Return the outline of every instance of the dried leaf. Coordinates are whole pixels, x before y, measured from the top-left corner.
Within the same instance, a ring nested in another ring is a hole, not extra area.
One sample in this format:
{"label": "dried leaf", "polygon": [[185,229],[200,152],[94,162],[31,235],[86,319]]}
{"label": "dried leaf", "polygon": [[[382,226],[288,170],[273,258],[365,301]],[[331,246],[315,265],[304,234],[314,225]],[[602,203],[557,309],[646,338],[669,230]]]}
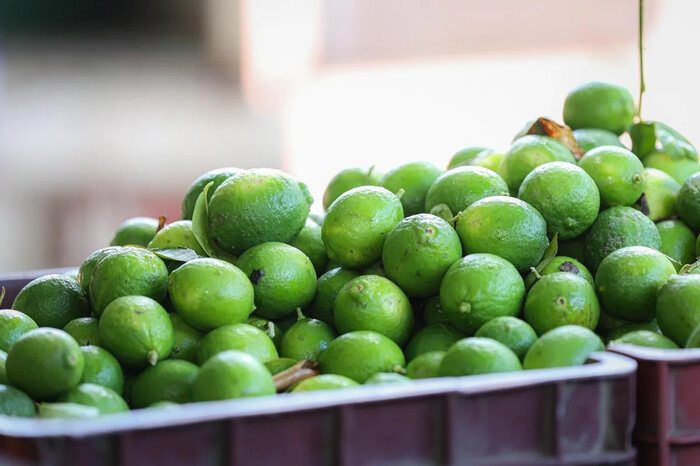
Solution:
{"label": "dried leaf", "polygon": [[165,226],[166,222],[166,216],[162,215],[160,215],[158,221],[158,225],[156,230],[156,234],[162,230]]}
{"label": "dried leaf", "polygon": [[278,393],[284,391],[293,385],[301,381],[315,376],[321,373],[318,367],[318,363],[306,360],[302,360],[291,367],[274,375],[273,380]]}
{"label": "dried leaf", "polygon": [[198,197],[194,209],[192,219],[192,226],[194,236],[209,257],[217,258],[235,264],[237,257],[227,253],[220,248],[210,238],[209,232],[208,197],[208,192],[214,183],[210,181],[205,187]]}
{"label": "dried leaf", "polygon": [[585,151],[578,143],[574,137],[573,132],[569,126],[561,125],[552,120],[540,116],[525,133],[526,134],[543,135],[552,138],[556,140],[569,149],[577,160],[581,158],[584,155]]}
{"label": "dried leaf", "polygon": [[162,259],[175,261],[180,262],[185,262],[204,257],[201,256],[191,249],[183,247],[179,247],[177,248],[151,248],[150,250]]}
{"label": "dried leaf", "polygon": [[550,264],[558,252],[558,233],[556,233],[550,242],[548,247],[545,251],[542,259],[532,271],[525,277],[525,286],[528,291],[540,277],[540,272]]}

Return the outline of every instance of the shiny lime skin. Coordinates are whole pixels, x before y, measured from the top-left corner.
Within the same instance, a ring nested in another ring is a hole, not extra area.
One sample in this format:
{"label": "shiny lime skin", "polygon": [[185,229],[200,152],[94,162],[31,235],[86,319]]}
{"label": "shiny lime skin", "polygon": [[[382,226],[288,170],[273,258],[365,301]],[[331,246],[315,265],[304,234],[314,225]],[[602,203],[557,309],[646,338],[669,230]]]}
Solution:
{"label": "shiny lime skin", "polygon": [[660,235],[661,241],[660,251],[675,261],[673,264],[678,272],[683,265],[694,263],[696,256],[695,252],[696,244],[696,238],[694,233],[681,220],[667,220],[655,224]]}
{"label": "shiny lime skin", "polygon": [[450,322],[458,329],[468,335],[472,335],[484,324],[491,319],[502,316],[517,316],[521,310],[525,296],[525,286],[522,278],[513,265],[500,257],[490,254],[471,254],[456,262],[448,271],[443,280],[440,291],[440,304]]}
{"label": "shiny lime skin", "polygon": [[330,342],[337,336],[330,326],[319,320],[315,319],[304,318],[299,320],[288,329],[283,335],[280,350],[280,356],[297,360],[317,361],[320,355],[327,347]]}
{"label": "shiny lime skin", "polygon": [[378,187],[359,187],[346,192],[339,197],[329,208],[322,227],[322,236],[330,260],[338,261],[342,266],[350,268],[360,268],[368,266],[378,261],[381,257],[384,241],[389,232],[404,218],[403,207],[398,197],[384,188]]}
{"label": "shiny lime skin", "polygon": [[154,238],[159,223],[158,219],[147,217],[135,217],[126,220],[119,226],[109,246],[124,246],[129,245],[145,247]]}
{"label": "shiny lime skin", "polygon": [[586,152],[597,147],[604,146],[610,146],[625,147],[620,141],[618,135],[608,130],[592,128],[581,128],[573,131],[573,135],[576,141],[581,147]]}
{"label": "shiny lime skin", "polygon": [[242,170],[232,167],[225,167],[212,170],[203,174],[195,180],[194,180],[185,193],[182,204],[182,214],[181,216],[183,220],[191,220],[193,214],[196,201],[198,197],[209,183],[213,183],[208,192],[208,200],[210,200],[216,188],[226,180]]}
{"label": "shiny lime skin", "polygon": [[691,228],[695,231],[700,231],[700,173],[696,173],[688,178],[679,191],[676,204],[676,208],[681,219]]}
{"label": "shiny lime skin", "polygon": [[509,261],[519,270],[526,270],[537,265],[541,259],[549,243],[547,236],[547,226],[543,217],[535,208],[523,201],[513,198],[502,196],[498,196],[483,199],[474,203],[460,215],[455,228],[462,242],[464,254],[483,253],[488,253],[497,255]]}
{"label": "shiny lime skin", "polygon": [[700,164],[698,160],[688,159],[677,159],[664,152],[657,152],[655,151],[650,154],[643,157],[642,161],[645,167],[654,168],[658,169],[670,175],[681,185],[692,175],[700,170]]}
{"label": "shiny lime skin", "polygon": [[327,390],[331,390],[347,388],[360,385],[356,381],[344,376],[333,374],[323,374],[302,381],[295,385],[291,392],[296,393],[310,391]]}
{"label": "shiny lime skin", "polygon": [[14,342],[23,335],[31,330],[38,328],[38,326],[31,317],[19,311],[8,309],[2,309],[0,312],[0,350],[7,352]]}
{"label": "shiny lime skin", "polygon": [[668,338],[658,333],[647,330],[638,330],[629,332],[618,338],[610,342],[611,345],[618,344],[629,344],[637,346],[670,349],[679,349],[678,345]]}
{"label": "shiny lime skin", "polygon": [[526,322],[516,317],[508,316],[503,316],[492,319],[481,326],[475,335],[477,337],[490,338],[503,344],[512,350],[522,362],[528,350],[537,339],[537,335],[534,329]]}
{"label": "shiny lime skin", "polygon": [[192,384],[192,397],[195,402],[210,401],[269,395],[274,395],[276,391],[272,376],[265,366],[255,358],[245,353],[233,350],[229,350],[215,355],[201,366]]}
{"label": "shiny lime skin", "polygon": [[197,361],[200,366],[215,355],[221,352],[231,350],[236,350],[250,355],[263,363],[278,358],[279,355],[272,341],[263,331],[248,324],[236,324],[221,327],[207,334],[200,343],[197,352]]}
{"label": "shiny lime skin", "polygon": [[79,383],[90,383],[104,386],[111,389],[119,395],[123,393],[124,380],[123,369],[115,357],[105,350],[99,347],[89,345],[80,347],[84,360],[84,369]]}
{"label": "shiny lime skin", "polygon": [[462,149],[455,153],[451,158],[448,164],[447,169],[449,170],[460,166],[467,165],[479,155],[486,151],[491,151],[491,149],[485,147],[477,146],[470,146]]}
{"label": "shiny lime skin", "polygon": [[440,175],[430,187],[425,198],[425,212],[429,212],[438,205],[443,204],[447,205],[453,214],[459,213],[475,202],[486,197],[502,195],[509,195],[508,187],[504,180],[494,171],[478,166],[462,166],[450,170]]}
{"label": "shiny lime skin", "polygon": [[689,275],[679,275],[670,277],[666,283],[659,289],[656,307],[656,315],[658,324],[663,334],[671,339],[681,347],[684,347],[691,333],[700,323],[700,308],[698,304],[700,300],[700,275],[693,274]]}
{"label": "shiny lime skin", "polygon": [[459,237],[453,228],[446,222],[440,218],[429,214],[419,214],[404,219],[389,233],[383,246],[382,261],[387,276],[398,285],[410,296],[427,297],[436,295],[439,291],[441,281],[448,268],[462,257],[462,248]]}
{"label": "shiny lime skin", "polygon": [[445,351],[432,351],[421,354],[409,362],[406,368],[406,376],[411,379],[433,378],[439,376],[439,371],[440,365],[445,354]]}
{"label": "shiny lime skin", "polygon": [[188,361],[166,360],[146,369],[139,374],[135,381],[131,391],[131,407],[136,408],[145,408],[156,402],[163,401],[169,401],[177,403],[187,403],[192,401],[192,385],[199,369],[196,365]]}
{"label": "shiny lime skin", "polygon": [[62,328],[73,319],[90,316],[90,305],[86,295],[77,281],[65,275],[51,274],[33,280],[22,289],[15,299],[12,308],[28,316],[40,327],[47,327]]}
{"label": "shiny lime skin", "polygon": [[579,165],[595,182],[600,192],[601,202],[605,205],[632,205],[639,199],[644,190],[643,165],[636,155],[626,149],[613,146],[601,146],[587,152],[579,161]]}
{"label": "shiny lime skin", "polygon": [[104,255],[118,250],[121,248],[113,246],[114,247],[109,247],[100,249],[91,253],[79,267],[77,280],[85,293],[89,295],[89,288],[95,266]]}
{"label": "shiny lime skin", "polygon": [[538,166],[549,162],[560,161],[575,164],[576,161],[569,149],[554,139],[545,136],[535,135],[527,135],[517,139],[504,155],[499,168],[499,172],[503,177],[512,193],[516,194],[522,182],[529,173]]}
{"label": "shiny lime skin", "polygon": [[91,406],[97,408],[101,414],[109,414],[128,411],[129,407],[121,396],[109,388],[99,385],[88,383],[82,383],[59,396],[58,402],[66,403],[74,403],[86,406]]}
{"label": "shiny lime skin", "polygon": [[555,256],[549,264],[545,268],[540,271],[540,275],[543,276],[550,274],[562,272],[571,273],[582,277],[592,285],[594,285],[594,278],[586,267],[579,261],[573,258],[565,256]]}
{"label": "shiny lime skin", "polygon": [[604,350],[603,342],[594,332],[586,328],[574,325],[569,325],[555,328],[541,336],[532,346],[526,355],[523,364],[523,369],[534,369],[584,365],[591,353]]}
{"label": "shiny lime skin", "polygon": [[89,345],[100,346],[98,330],[98,320],[91,317],[83,317],[70,321],[63,329],[64,331],[73,337],[80,346],[87,346]]}
{"label": "shiny lime skin", "polygon": [[325,273],[318,279],[317,284],[316,293],[312,301],[305,311],[311,317],[321,320],[330,326],[334,326],[333,306],[336,297],[341,288],[348,282],[360,274],[355,270],[339,267],[330,270]]}
{"label": "shiny lime skin", "polygon": [[593,128],[604,129],[618,135],[624,132],[632,125],[635,112],[634,98],[626,88],[609,83],[599,82],[588,82],[574,88],[566,97],[563,112],[564,122],[574,130],[581,128]]}
{"label": "shiny lime skin", "polygon": [[513,351],[500,342],[487,338],[471,337],[460,340],[447,350],[441,362],[439,376],[462,376],[517,371],[522,369],[520,361]]}
{"label": "shiny lime skin", "polygon": [[298,249],[306,255],[311,261],[319,277],[325,270],[328,262],[328,256],[322,239],[321,226],[312,220],[307,218],[304,228],[288,243],[292,246]]}
{"label": "shiny lime skin", "polygon": [[446,351],[456,342],[465,336],[449,323],[434,323],[427,326],[417,332],[412,336],[405,349],[405,354],[407,361],[411,361],[422,354],[427,352],[438,351]]}
{"label": "shiny lime skin", "polygon": [[162,230],[158,231],[153,239],[148,245],[149,248],[186,248],[190,249],[201,256],[206,256],[206,253],[202,247],[194,236],[192,224],[191,220],[180,220],[166,225]]}
{"label": "shiny lime skin", "polygon": [[401,190],[403,190],[400,200],[402,204],[405,217],[425,212],[425,199],[428,191],[435,181],[444,172],[429,162],[410,162],[387,172],[381,180],[381,186],[396,194]]}
{"label": "shiny lime skin", "polygon": [[645,187],[644,192],[646,203],[648,208],[648,212],[647,216],[653,221],[661,220],[669,217],[675,214],[676,210],[676,200],[681,187],[671,176],[659,170],[652,168],[645,168],[643,174]]}
{"label": "shiny lime skin", "polygon": [[372,166],[371,168],[352,168],[344,169],[333,177],[329,183],[324,193],[323,200],[323,209],[327,211],[330,206],[339,196],[348,191],[355,188],[365,186],[380,186],[381,176]]}

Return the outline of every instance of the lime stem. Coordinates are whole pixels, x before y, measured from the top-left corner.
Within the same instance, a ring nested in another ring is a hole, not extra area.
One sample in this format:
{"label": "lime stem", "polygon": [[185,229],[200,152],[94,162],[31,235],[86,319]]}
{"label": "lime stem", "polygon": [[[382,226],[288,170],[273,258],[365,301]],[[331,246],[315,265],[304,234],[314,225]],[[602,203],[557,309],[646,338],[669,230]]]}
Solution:
{"label": "lime stem", "polygon": [[405,189],[401,188],[397,191],[396,195],[400,200],[405,193]]}
{"label": "lime stem", "polygon": [[303,313],[301,308],[299,307],[297,307],[296,310],[297,316],[297,320],[300,320],[305,318],[304,314]]}
{"label": "lime stem", "polygon": [[269,338],[275,338],[275,326],[273,322],[271,321],[270,320],[267,324]]}
{"label": "lime stem", "polygon": [[637,116],[641,123],[643,120],[641,115],[643,95],[646,89],[644,74],[643,52],[644,46],[643,38],[644,24],[644,0],[639,0],[639,18],[638,35],[639,44],[638,42],[639,62],[639,70],[640,84],[638,101]]}
{"label": "lime stem", "polygon": [[158,352],[154,350],[148,351],[147,358],[148,363],[152,366],[155,366],[158,361],[159,355],[158,357]]}

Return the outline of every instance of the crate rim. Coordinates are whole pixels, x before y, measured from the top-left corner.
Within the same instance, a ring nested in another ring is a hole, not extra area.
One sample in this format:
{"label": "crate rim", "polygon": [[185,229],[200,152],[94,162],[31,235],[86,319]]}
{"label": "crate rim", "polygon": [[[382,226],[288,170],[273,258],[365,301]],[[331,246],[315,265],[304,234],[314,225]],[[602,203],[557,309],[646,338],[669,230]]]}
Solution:
{"label": "crate rim", "polygon": [[638,360],[645,361],[664,362],[681,365],[697,363],[700,362],[700,348],[688,348],[668,349],[645,347],[627,344],[615,344],[608,347],[609,350],[617,354],[621,354]]}

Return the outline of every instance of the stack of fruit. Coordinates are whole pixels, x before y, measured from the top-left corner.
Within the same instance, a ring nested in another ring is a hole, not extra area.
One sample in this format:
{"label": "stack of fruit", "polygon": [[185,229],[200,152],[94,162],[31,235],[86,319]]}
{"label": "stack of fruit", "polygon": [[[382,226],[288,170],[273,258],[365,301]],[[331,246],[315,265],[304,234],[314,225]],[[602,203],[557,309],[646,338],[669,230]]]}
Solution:
{"label": "stack of fruit", "polygon": [[[165,226],[163,219],[133,218],[121,225],[111,246],[89,255],[75,276],[49,275],[30,282],[17,296],[11,310],[0,310],[0,413],[36,416],[49,417],[89,417],[136,408],[355,386],[359,384],[410,383],[412,379],[470,375],[580,365],[606,341],[667,348],[700,346],[700,275],[695,274],[696,235],[700,229],[700,175],[696,149],[677,132],[660,122],[634,122],[634,101],[626,89],[603,83],[590,83],[573,90],[565,100],[563,127],[543,117],[527,125],[504,154],[476,146],[457,152],[445,172],[429,162],[408,163],[381,175],[372,169],[346,169],[332,179],[323,198],[324,215],[310,214],[312,199],[306,186],[278,170],[225,168],[201,175],[184,195],[182,219]],[[619,140],[628,132],[631,151]]]}

